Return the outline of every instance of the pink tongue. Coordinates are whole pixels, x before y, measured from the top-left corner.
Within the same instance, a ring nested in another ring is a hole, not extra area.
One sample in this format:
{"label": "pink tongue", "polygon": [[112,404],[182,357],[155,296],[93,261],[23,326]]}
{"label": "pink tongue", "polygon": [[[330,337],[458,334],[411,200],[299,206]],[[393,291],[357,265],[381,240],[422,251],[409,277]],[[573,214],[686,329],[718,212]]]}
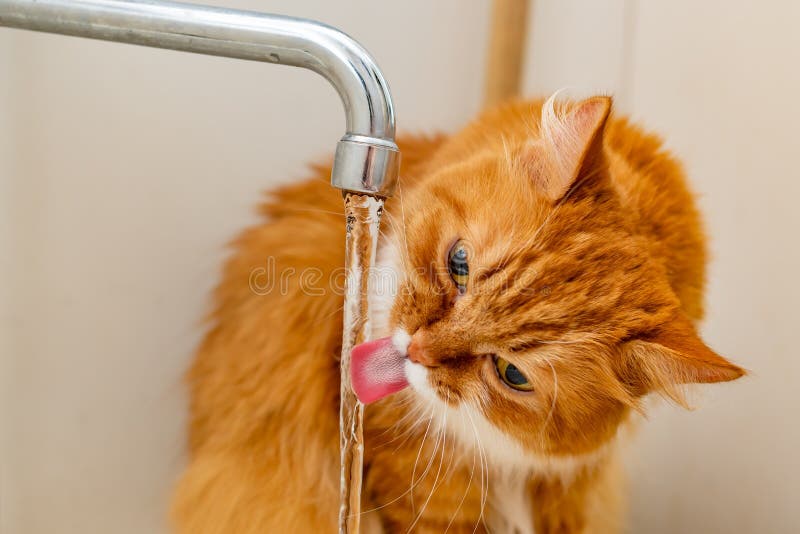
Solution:
{"label": "pink tongue", "polygon": [[367,404],[374,402],[403,389],[408,385],[404,369],[405,355],[394,348],[390,337],[362,343],[353,348],[351,355],[351,379],[354,391],[361,402]]}

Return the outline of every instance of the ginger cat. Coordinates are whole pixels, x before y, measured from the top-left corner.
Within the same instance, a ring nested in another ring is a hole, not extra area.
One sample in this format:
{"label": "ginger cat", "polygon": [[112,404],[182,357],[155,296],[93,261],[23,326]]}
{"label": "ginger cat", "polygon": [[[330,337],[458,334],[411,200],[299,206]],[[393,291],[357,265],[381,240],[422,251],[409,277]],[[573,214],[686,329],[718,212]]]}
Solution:
{"label": "ginger cat", "polygon": [[[373,338],[389,337],[411,387],[366,407],[362,532],[573,534],[618,532],[621,527],[624,495],[615,455],[619,432],[649,392],[659,392],[682,404],[681,384],[729,381],[745,372],[709,349],[698,337],[694,326],[703,314],[705,239],[696,208],[679,165],[661,147],[658,139],[610,115],[611,98],[595,97],[579,102],[514,102],[489,111],[454,136],[400,138],[402,177],[398,195],[388,200],[378,255],[383,274],[371,302]],[[178,533],[324,534],[336,530],[339,484],[338,410],[344,235],[341,194],[328,185],[329,168],[318,167],[312,180],[279,190],[262,209],[266,222],[241,234],[218,289],[210,327],[187,378],[191,388],[190,463],[177,489],[172,512]],[[311,267],[319,270],[316,278],[301,275]]]}

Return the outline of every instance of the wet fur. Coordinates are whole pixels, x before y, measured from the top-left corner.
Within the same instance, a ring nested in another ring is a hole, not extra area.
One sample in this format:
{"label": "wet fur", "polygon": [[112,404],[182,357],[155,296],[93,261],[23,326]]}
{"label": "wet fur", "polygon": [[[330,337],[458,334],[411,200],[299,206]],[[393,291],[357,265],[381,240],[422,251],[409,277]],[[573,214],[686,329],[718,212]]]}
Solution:
{"label": "wet fur", "polygon": [[[616,457],[618,436],[645,395],[656,390],[682,403],[680,384],[735,379],[743,371],[715,354],[698,339],[693,325],[703,316],[705,236],[680,166],[661,148],[660,140],[617,118],[605,119],[610,100],[598,99],[545,108],[542,128],[542,101],[511,103],[489,112],[453,136],[400,137],[403,167],[399,194],[388,201],[380,257],[402,271],[399,297],[374,300],[376,337],[397,332],[421,354],[420,385],[367,407],[364,498],[364,532],[511,532],[515,520],[521,533],[614,533],[620,528],[624,497]],[[310,181],[278,190],[262,208],[264,223],[246,231],[236,240],[217,292],[209,329],[187,378],[191,389],[190,462],[177,488],[172,510],[175,529],[183,533],[334,532],[338,507],[338,373],[343,301],[339,291],[310,296],[297,276],[289,277],[284,291],[255,292],[269,255],[275,258],[275,273],[321,268],[320,288],[342,269],[344,244],[341,195],[328,185],[329,167],[316,167]],[[458,299],[440,265],[454,239],[465,239],[471,247],[470,292]],[[536,386],[532,395],[521,395],[500,384],[490,360],[496,353],[516,363]]]}

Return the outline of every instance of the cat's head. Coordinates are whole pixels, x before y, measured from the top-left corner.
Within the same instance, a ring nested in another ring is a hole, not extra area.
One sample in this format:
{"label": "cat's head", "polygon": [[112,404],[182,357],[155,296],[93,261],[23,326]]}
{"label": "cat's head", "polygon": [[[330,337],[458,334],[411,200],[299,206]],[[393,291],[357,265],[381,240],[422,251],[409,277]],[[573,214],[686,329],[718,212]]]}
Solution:
{"label": "cat's head", "polygon": [[513,462],[516,456],[564,457],[591,454],[613,438],[621,422],[645,394],[657,390],[680,401],[680,384],[733,380],[744,372],[712,351],[701,341],[676,296],[665,265],[653,253],[655,245],[640,233],[610,180],[607,160],[603,150],[603,134],[611,105],[610,98],[596,97],[557,109],[551,99],[543,106],[541,117],[528,117],[529,139],[516,145],[502,142],[475,143],[475,129],[485,128],[484,137],[502,136],[502,130],[478,122],[460,146],[456,136],[422,182],[405,196],[403,214],[395,216],[395,261],[402,274],[389,321],[395,347],[408,356],[404,367],[415,397],[447,409],[448,425],[468,440],[483,440],[486,447]]}

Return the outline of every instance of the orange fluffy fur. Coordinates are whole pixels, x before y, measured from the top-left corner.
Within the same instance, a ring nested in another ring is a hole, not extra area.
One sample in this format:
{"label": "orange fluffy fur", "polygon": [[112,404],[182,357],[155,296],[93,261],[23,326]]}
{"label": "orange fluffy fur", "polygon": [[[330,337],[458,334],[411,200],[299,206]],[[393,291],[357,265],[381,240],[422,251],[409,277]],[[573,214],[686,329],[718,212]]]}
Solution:
{"label": "orange fluffy fur", "polygon": [[[623,494],[614,454],[618,431],[646,394],[657,390],[681,403],[680,384],[732,380],[744,373],[699,341],[694,325],[703,315],[705,238],[680,166],[661,147],[659,140],[621,119],[609,118],[610,98],[597,97],[577,103],[514,102],[488,112],[454,136],[401,137],[402,179],[398,195],[388,200],[381,255],[392,258],[401,278],[385,325],[376,318],[376,337],[402,331],[408,335],[420,379],[407,390],[367,407],[363,532],[505,532],[568,533],[615,532],[620,528]],[[262,209],[266,222],[241,234],[218,289],[210,328],[188,376],[191,389],[190,461],[173,500],[173,520],[179,533],[318,533],[335,531],[339,483],[338,396],[343,297],[326,285],[343,266],[344,230],[341,195],[328,185],[329,167],[318,167],[312,180],[279,190]],[[445,270],[448,247],[458,238],[469,244],[470,276],[467,292],[459,296]],[[492,357],[506,358],[528,376],[533,392],[516,392],[498,379]],[[263,292],[267,257],[275,258],[275,273],[293,273]],[[322,270],[316,292],[298,275],[310,266]]]}

